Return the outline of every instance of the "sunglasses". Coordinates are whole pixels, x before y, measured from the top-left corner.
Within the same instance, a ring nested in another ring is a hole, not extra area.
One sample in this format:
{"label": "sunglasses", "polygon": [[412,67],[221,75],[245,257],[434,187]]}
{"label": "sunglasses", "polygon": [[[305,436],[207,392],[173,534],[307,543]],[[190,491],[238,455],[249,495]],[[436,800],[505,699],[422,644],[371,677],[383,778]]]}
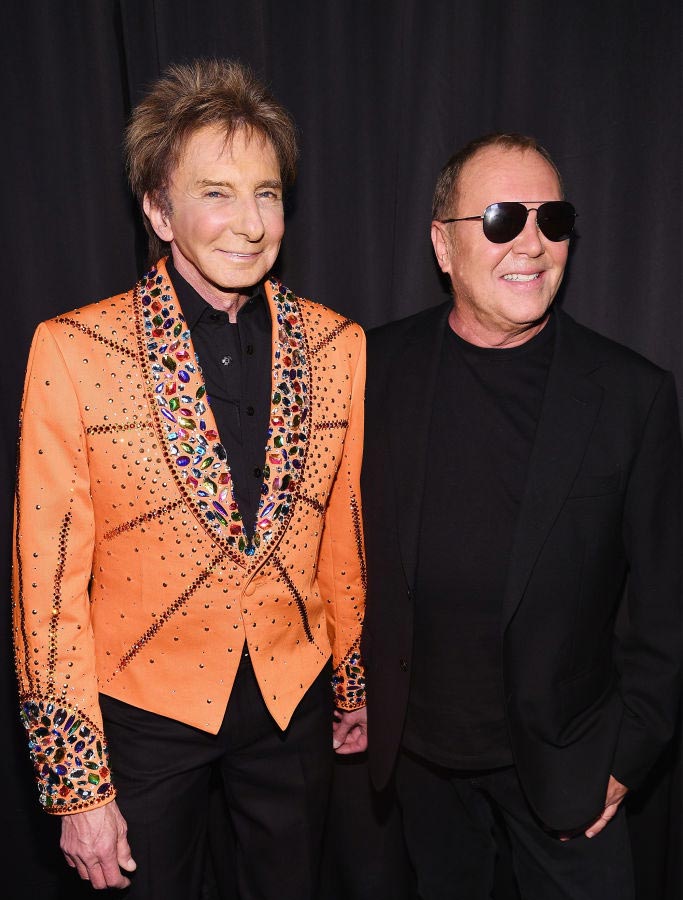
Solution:
{"label": "sunglasses", "polygon": [[490,241],[497,244],[507,243],[517,237],[524,229],[529,212],[533,210],[537,212],[537,226],[547,239],[557,242],[568,239],[572,234],[577,213],[571,203],[562,200],[542,202],[538,207],[529,209],[523,202],[500,202],[489,205],[482,215],[438,220],[443,224],[461,221],[483,221],[483,231],[486,238]]}

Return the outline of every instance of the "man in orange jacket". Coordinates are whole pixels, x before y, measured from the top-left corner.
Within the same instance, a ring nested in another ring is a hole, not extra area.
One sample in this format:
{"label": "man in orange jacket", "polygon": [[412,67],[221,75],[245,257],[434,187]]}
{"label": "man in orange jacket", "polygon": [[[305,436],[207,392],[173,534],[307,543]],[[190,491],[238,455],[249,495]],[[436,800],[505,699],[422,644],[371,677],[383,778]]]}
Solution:
{"label": "man in orange jacket", "polygon": [[126,896],[186,900],[200,895],[210,773],[219,770],[236,837],[236,875],[242,897],[314,898],[317,863],[331,767],[332,680],[335,695],[334,744],[339,753],[365,748],[364,679],[358,651],[365,590],[359,483],[364,379],[364,337],[359,326],[268,278],[283,236],[283,191],[294,178],[297,149],[292,119],[246,68],[227,61],[201,61],[169,69],[134,110],[126,139],[131,184],[144,210],[154,265],[130,292],[80,308],[38,326],[31,351],[23,401],[16,506],[14,621],[21,708],[44,809],[62,816],[62,849],[70,865],[95,888],[130,886]]}

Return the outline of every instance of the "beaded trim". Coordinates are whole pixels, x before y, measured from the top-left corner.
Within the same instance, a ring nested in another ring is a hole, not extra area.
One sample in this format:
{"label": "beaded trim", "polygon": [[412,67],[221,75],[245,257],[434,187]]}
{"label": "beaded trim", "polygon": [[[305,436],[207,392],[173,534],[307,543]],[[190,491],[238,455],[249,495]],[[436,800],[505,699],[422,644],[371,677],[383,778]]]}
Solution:
{"label": "beaded trim", "polygon": [[111,529],[103,534],[103,540],[110,540],[115,537],[126,532],[137,529],[140,525],[160,517],[165,514],[170,512],[184,504],[183,499],[178,499],[162,506],[157,509],[140,515]]}
{"label": "beaded trim", "polygon": [[249,541],[235,497],[227,454],[219,439],[198,361],[191,342],[190,331],[176,301],[170,281],[155,267],[136,285],[135,302],[142,323],[138,335],[146,380],[150,387],[156,427],[163,438],[165,458],[179,487],[196,517],[235,562],[242,566],[255,567],[258,550],[274,547],[291,515],[306,457],[309,437],[310,378],[306,338],[296,295],[273,278],[270,282],[276,319],[276,338],[273,353],[273,389],[270,421],[261,493],[254,536]]}
{"label": "beaded trim", "polygon": [[127,423],[110,423],[86,426],[86,433],[90,435],[95,434],[105,434],[122,432],[136,429],[149,428],[153,427],[153,423],[151,419],[147,419],[140,421],[135,421]]}
{"label": "beaded trim", "polygon": [[367,573],[363,541],[362,518],[359,503],[355,494],[352,494],[350,501],[351,511],[354,529],[354,534],[359,560],[361,572],[361,581],[364,593],[367,593]]}
{"label": "beaded trim", "polygon": [[24,575],[22,561],[23,557],[20,546],[21,524],[21,484],[19,476],[21,449],[21,434],[23,423],[23,415],[19,421],[19,432],[17,444],[16,463],[16,501],[15,505],[16,517],[16,526],[15,530],[17,570],[17,596],[13,595],[13,605],[18,605],[19,615],[19,629],[23,646],[23,655],[24,661],[23,672],[19,666],[19,654],[15,652],[14,657],[17,680],[20,685],[25,683],[35,690],[40,690],[40,684],[38,678],[33,676],[29,666],[30,648],[26,626],[24,602]]}
{"label": "beaded trim", "polygon": [[72,514],[68,511],[63,519],[59,535],[59,543],[58,562],[54,578],[53,602],[48,634],[48,657],[47,690],[51,696],[54,692],[54,679],[56,667],[57,649],[57,640],[61,607],[61,590],[66,559],[67,547],[72,518]]}
{"label": "beaded trim", "polygon": [[298,499],[306,503],[311,507],[317,512],[321,514],[324,513],[324,507],[322,503],[318,500],[302,493],[298,494]]}
{"label": "beaded trim", "polygon": [[60,316],[55,319],[56,322],[69,325],[79,330],[90,338],[132,358],[136,358],[136,353],[133,349],[100,334],[95,330],[76,319],[66,316]]}
{"label": "beaded trim", "polygon": [[221,563],[224,554],[220,553],[213,558],[209,564],[174,602],[169,606],[131,647],[129,651],[121,658],[117,667],[117,671],[123,671],[146,645],[155,637],[158,632],[187,602],[206,580],[215,571],[215,567]]}
{"label": "beaded trim", "polygon": [[335,429],[333,428],[347,429],[349,424],[348,419],[344,419],[340,420],[326,420],[319,422],[315,423],[315,427],[320,430],[327,429]]}
{"label": "beaded trim", "polygon": [[296,603],[302,622],[303,628],[309,643],[315,643],[310,626],[304,599],[292,581],[284,565],[277,555],[273,554],[271,561],[285,583]]}
{"label": "beaded trim", "polygon": [[340,334],[349,327],[353,326],[357,323],[350,319],[345,319],[336,326],[315,345],[311,350],[311,355],[314,356],[318,354],[322,349],[328,345]]}

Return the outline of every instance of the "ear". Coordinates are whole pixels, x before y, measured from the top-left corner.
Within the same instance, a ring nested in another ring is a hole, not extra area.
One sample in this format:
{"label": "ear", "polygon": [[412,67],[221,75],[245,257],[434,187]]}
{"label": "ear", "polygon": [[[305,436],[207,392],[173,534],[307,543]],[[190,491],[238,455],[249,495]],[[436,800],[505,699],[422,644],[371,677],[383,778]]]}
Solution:
{"label": "ear", "polygon": [[148,218],[156,235],[164,242],[169,243],[173,240],[173,232],[168,213],[161,208],[156,200],[149,193],[145,193],[143,200],[143,209],[145,214]]}
{"label": "ear", "polygon": [[431,225],[431,238],[437,262],[441,270],[445,273],[449,273],[451,268],[450,253],[450,242],[448,234],[444,225],[438,221],[434,220]]}

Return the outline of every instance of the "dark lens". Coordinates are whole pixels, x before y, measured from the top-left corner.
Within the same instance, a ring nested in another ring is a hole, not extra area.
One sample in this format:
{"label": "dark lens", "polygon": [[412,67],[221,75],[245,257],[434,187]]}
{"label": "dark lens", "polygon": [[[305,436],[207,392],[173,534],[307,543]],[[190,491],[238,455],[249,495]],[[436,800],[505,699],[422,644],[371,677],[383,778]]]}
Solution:
{"label": "dark lens", "polygon": [[572,204],[566,201],[549,201],[540,205],[537,211],[537,218],[538,226],[544,235],[551,241],[561,241],[569,238],[573,230],[576,213]]}
{"label": "dark lens", "polygon": [[483,222],[483,230],[487,239],[494,243],[505,243],[514,239],[523,229],[526,222],[528,212],[526,207],[518,202],[501,202],[492,204],[485,210]]}

